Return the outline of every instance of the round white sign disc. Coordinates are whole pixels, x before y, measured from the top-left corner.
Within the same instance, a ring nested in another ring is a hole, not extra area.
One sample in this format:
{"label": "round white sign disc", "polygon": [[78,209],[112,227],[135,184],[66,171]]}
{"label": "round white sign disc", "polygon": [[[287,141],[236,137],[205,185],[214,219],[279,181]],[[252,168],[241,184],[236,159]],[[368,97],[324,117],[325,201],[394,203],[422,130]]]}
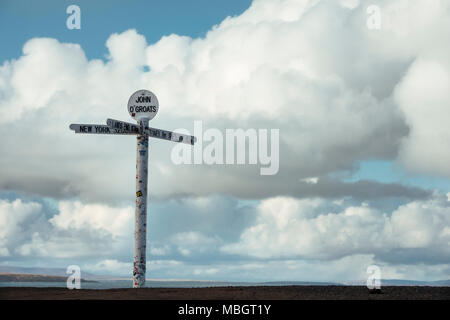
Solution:
{"label": "round white sign disc", "polygon": [[146,118],[150,120],[155,117],[158,111],[159,107],[159,103],[157,98],[155,94],[150,91],[146,90],[139,90],[134,93],[130,96],[128,103],[128,111],[132,118],[138,121],[139,119]]}

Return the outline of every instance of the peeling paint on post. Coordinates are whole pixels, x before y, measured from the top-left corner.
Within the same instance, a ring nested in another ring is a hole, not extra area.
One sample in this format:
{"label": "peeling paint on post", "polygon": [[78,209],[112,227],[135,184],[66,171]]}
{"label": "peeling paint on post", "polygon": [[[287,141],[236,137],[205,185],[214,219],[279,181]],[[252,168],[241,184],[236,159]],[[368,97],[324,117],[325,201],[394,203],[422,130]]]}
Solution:
{"label": "peeling paint on post", "polygon": [[136,197],[135,220],[135,239],[134,258],[133,281],[133,288],[145,287],[146,263],[146,240],[147,218],[147,197],[148,175],[148,137],[148,119],[144,118],[139,121],[142,132],[137,137],[137,151],[136,174]]}

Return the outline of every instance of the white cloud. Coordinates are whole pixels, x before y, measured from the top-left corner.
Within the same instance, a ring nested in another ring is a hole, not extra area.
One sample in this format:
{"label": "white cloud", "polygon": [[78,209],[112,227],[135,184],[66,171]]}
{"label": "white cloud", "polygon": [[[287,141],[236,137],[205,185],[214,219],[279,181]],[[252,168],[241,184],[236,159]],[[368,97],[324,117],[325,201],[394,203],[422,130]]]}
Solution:
{"label": "white cloud", "polygon": [[139,68],[145,64],[145,56],[146,40],[144,36],[137,34],[136,30],[132,29],[119,34],[115,33],[107,39],[106,45],[110,54],[110,63],[116,67],[122,69],[126,72],[133,68]]}
{"label": "white cloud", "polygon": [[65,95],[75,93],[74,90],[79,87],[79,80],[83,77],[86,70],[87,62],[82,49],[78,44],[61,44],[56,39],[44,38],[30,40],[23,46],[23,56],[19,59],[11,63],[12,72],[8,86],[10,90],[6,96],[8,99],[0,101],[0,110],[1,122],[7,122],[16,120],[28,113],[32,113],[42,108],[48,107],[59,94],[59,99],[64,98]]}
{"label": "white cloud", "polygon": [[449,110],[450,100],[450,94],[448,89],[450,85],[450,60],[434,59],[427,59],[423,58],[415,61],[402,81],[396,89],[396,98],[400,107],[404,113],[411,130],[410,134],[404,141],[401,147],[399,157],[408,169],[439,176],[450,177],[450,153],[446,147],[450,144],[450,114]]}
{"label": "white cloud", "polygon": [[116,259],[104,259],[93,265],[89,264],[84,265],[82,270],[89,270],[90,272],[94,272],[103,275],[107,274],[118,275],[127,275],[131,276],[132,272],[132,268],[133,266],[132,262],[123,262]]}
{"label": "white cloud", "polygon": [[162,256],[167,255],[169,254],[171,250],[169,246],[168,245],[164,245],[159,247],[158,246],[150,245],[149,252],[151,256]]}
{"label": "white cloud", "polygon": [[215,250],[221,241],[218,237],[209,237],[199,232],[189,231],[175,234],[171,238],[171,242],[175,245],[177,250],[184,256],[190,256],[194,251],[196,254],[203,253],[209,251]]}
{"label": "white cloud", "polygon": [[[19,199],[14,201],[0,200],[0,256],[15,258],[71,258],[82,259],[95,257],[105,260],[122,260],[127,256],[130,260],[134,242],[134,210],[129,206],[115,207],[97,203],[84,204],[79,201],[55,201],[50,212],[48,207],[33,201],[25,202]],[[194,257],[216,254],[217,250],[224,241],[237,238],[241,229],[251,221],[251,214],[245,212],[250,209],[240,208],[237,200],[218,197],[205,198],[207,197],[192,198],[188,197],[166,203],[151,203],[148,215],[148,246],[150,256],[165,257],[175,256]],[[222,225],[229,225],[229,229],[222,229]]]}
{"label": "white cloud", "polygon": [[431,248],[437,246],[442,249],[443,256],[448,254],[448,245],[450,242],[450,235],[447,233],[450,226],[450,206],[446,200],[442,198],[436,199],[429,201],[415,201],[402,206],[392,213],[390,221],[385,230],[395,244],[402,248]]}
{"label": "white cloud", "polygon": [[49,235],[43,231],[32,232],[31,239],[18,246],[14,250],[15,256],[27,257],[64,258],[70,258],[84,256],[99,256],[106,247],[104,243],[100,243],[96,241],[104,242],[103,236],[95,235],[87,238],[82,234],[74,234],[70,235],[58,233],[58,230],[51,230]]}
{"label": "white cloud", "polygon": [[[394,278],[436,279],[445,277],[449,259],[450,225],[450,203],[445,195],[435,194],[431,200],[408,202],[387,213],[367,203],[356,205],[346,199],[331,202],[325,199],[313,198],[300,200],[286,197],[270,198],[255,204],[244,204],[220,197],[202,198],[187,198],[171,200],[169,204],[153,206],[149,213],[148,248],[148,277],[244,280],[299,280],[322,281],[365,279],[367,265],[379,264],[385,277]],[[129,275],[132,269],[133,229],[128,208],[116,208],[98,204],[82,205],[78,202],[61,201],[56,207],[57,211],[50,217],[42,204],[31,202],[2,200],[0,216],[3,220],[1,226],[6,225],[21,229],[9,235],[0,247],[1,259],[14,265],[16,261],[37,260],[42,259],[80,265],[84,271],[116,275]],[[13,224],[3,222],[18,218]],[[22,239],[21,234],[30,235]]]}
{"label": "white cloud", "polygon": [[[80,46],[46,38],[31,39],[24,46],[24,54],[17,60],[5,61],[0,70],[0,133],[3,137],[0,148],[10,150],[0,161],[2,168],[0,187],[60,197],[75,195],[91,202],[123,200],[133,185],[134,147],[130,137],[77,137],[66,128],[72,122],[104,122],[107,117],[126,119],[126,100],[138,88],[151,88],[158,96],[162,108],[153,125],[170,128],[192,126],[192,119],[202,119],[217,127],[257,127],[280,128],[281,149],[280,174],[272,179],[273,192],[277,192],[288,176],[293,186],[300,179],[313,176],[321,177],[335,171],[351,169],[354,163],[370,158],[395,158],[400,149],[400,160],[414,170],[433,167],[438,174],[447,174],[447,152],[439,146],[448,140],[445,125],[437,125],[439,139],[428,133],[423,109],[441,119],[445,117],[442,107],[448,100],[448,94],[443,89],[448,76],[446,60],[449,46],[434,44],[425,33],[447,40],[446,2],[436,2],[429,11],[427,1],[417,1],[413,6],[403,1],[380,1],[384,25],[378,34],[365,27],[367,1],[344,1],[339,5],[324,1],[274,1],[258,0],[240,16],[227,18],[201,38],[170,35],[148,46],[145,37],[132,30],[110,36],[106,41],[107,61],[88,60]],[[152,152],[153,178],[161,183],[152,193],[161,196],[187,193],[204,194],[219,192],[234,193],[236,183],[260,196],[262,192],[250,183],[260,178],[252,166],[203,167],[166,170],[171,146],[156,141]],[[434,77],[440,85],[415,90],[415,83],[425,77]],[[410,27],[400,37],[396,29],[411,13]],[[25,159],[33,155],[34,166],[30,167]],[[428,157],[419,155],[425,145]],[[422,100],[410,104],[419,93]],[[392,90],[401,81],[394,95]],[[434,93],[441,97],[436,101]]]}
{"label": "white cloud", "polygon": [[101,256],[120,253],[127,245],[127,241],[133,236],[133,215],[130,207],[116,208],[98,204],[92,204],[84,205],[77,201],[61,201],[58,205],[57,213],[49,217],[48,208],[37,202],[24,202],[18,199],[13,201],[0,200],[0,252],[2,256],[21,257],[32,256],[54,258],[62,258],[86,256]]}
{"label": "white cloud", "polygon": [[319,179],[318,177],[310,177],[306,178],[300,180],[309,184],[317,184],[317,183]]}
{"label": "white cloud", "polygon": [[223,252],[240,254],[263,258],[290,258],[332,260],[358,254],[373,254],[381,260],[404,250],[412,249],[432,250],[438,260],[449,261],[450,257],[448,246],[450,239],[448,232],[450,225],[450,206],[447,200],[441,195],[437,195],[431,200],[410,202],[399,207],[390,214],[382,212],[365,204],[358,206],[343,206],[338,212],[328,211],[326,201],[305,199],[301,200],[279,197],[265,200],[259,205],[257,223],[243,231],[239,242],[232,244],[228,244],[222,247]]}
{"label": "white cloud", "polygon": [[52,217],[49,221],[57,228],[66,230],[71,229],[81,229],[90,228],[101,231],[105,231],[114,236],[124,236],[129,230],[133,222],[133,214],[134,210],[130,207],[120,208],[112,208],[105,205],[95,204],[87,204],[85,205],[78,201],[73,202],[69,201],[61,201],[59,204],[59,214]]}
{"label": "white cloud", "polygon": [[19,199],[12,201],[0,200],[0,256],[10,256],[10,251],[8,247],[13,247],[20,241],[27,238],[27,231],[26,226],[31,223],[37,220],[43,207],[38,203],[30,202],[32,203],[25,203]]}
{"label": "white cloud", "polygon": [[19,198],[11,202],[6,200],[0,200],[0,238],[6,238],[20,232],[20,224],[26,220],[31,218],[41,211],[42,207],[39,203],[24,203]]}

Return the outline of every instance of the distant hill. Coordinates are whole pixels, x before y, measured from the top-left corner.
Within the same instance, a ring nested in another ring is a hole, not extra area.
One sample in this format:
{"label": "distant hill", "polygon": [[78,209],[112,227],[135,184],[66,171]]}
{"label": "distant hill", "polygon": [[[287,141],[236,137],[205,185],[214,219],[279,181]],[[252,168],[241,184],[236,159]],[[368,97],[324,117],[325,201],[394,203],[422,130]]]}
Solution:
{"label": "distant hill", "polygon": [[272,281],[268,282],[261,282],[260,284],[264,285],[275,286],[324,286],[343,285],[339,283],[327,282],[318,282],[298,281]]}
{"label": "distant hill", "polygon": [[[68,275],[65,268],[16,267],[15,266],[0,266],[0,282],[66,282]],[[307,286],[332,286],[336,285],[355,286],[366,286],[366,280],[355,280],[336,283],[330,282],[296,281],[279,281],[257,282],[223,282],[228,285],[231,283],[245,285],[287,286],[300,285]],[[381,286],[421,286],[446,287],[450,286],[450,280],[427,281],[388,279],[381,279]],[[92,274],[81,270],[81,276],[84,282],[98,282],[106,280],[112,280],[131,279],[131,277]],[[183,280],[155,279],[146,279],[156,281],[181,281]],[[6,280],[12,279],[15,275],[20,280]],[[219,284],[222,281],[212,281]],[[38,278],[43,280],[33,280]]]}
{"label": "distant hill", "polygon": [[[38,274],[24,274],[4,273],[0,273],[0,282],[66,282],[67,280],[67,276],[42,275]],[[80,282],[95,282],[97,281],[90,280],[86,280],[82,278]]]}
{"label": "distant hill", "polygon": [[[30,267],[4,266],[0,266],[0,274],[19,274],[26,275],[24,274],[35,275],[40,275],[44,276],[47,275],[64,277],[66,280],[69,275],[66,273],[66,269],[62,268],[52,268]],[[82,279],[89,280],[102,280],[114,278],[115,277],[109,276],[92,274],[92,273],[85,272],[81,269],[81,275]]]}
{"label": "distant hill", "polygon": [[[450,286],[450,280],[427,281],[410,280],[390,279],[381,279],[381,286]],[[366,286],[366,280],[357,280],[353,281],[349,281],[341,283],[340,282],[341,285],[358,286]]]}

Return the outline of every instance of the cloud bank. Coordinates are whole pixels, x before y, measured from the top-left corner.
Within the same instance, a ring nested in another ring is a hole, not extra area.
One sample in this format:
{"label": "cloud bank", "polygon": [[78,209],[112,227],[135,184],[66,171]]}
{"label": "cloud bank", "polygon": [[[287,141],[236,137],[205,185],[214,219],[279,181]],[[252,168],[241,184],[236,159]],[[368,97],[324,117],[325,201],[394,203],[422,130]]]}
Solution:
{"label": "cloud bank", "polygon": [[[170,147],[161,142],[153,142],[151,178],[160,184],[153,194],[160,196],[222,192],[233,194],[237,183],[253,197],[265,197],[264,189],[273,194],[286,195],[281,185],[297,188],[299,180],[310,177],[324,177],[333,172],[354,169],[358,162],[370,159],[387,159],[399,161],[412,171],[450,177],[448,148],[442,147],[450,138],[447,122],[449,69],[448,52],[448,2],[436,0],[431,7],[427,1],[417,1],[412,5],[406,1],[381,1],[379,5],[383,16],[382,30],[374,31],[365,27],[367,2],[285,1],[257,0],[240,16],[227,18],[200,39],[172,34],[148,46],[144,36],[133,30],[112,34],[106,42],[108,53],[105,60],[88,60],[80,46],[46,38],[33,38],[23,46],[23,55],[16,60],[5,61],[0,68],[0,118],[1,150],[9,150],[1,156],[0,188],[22,190],[55,197],[78,196],[88,201],[128,198],[133,182],[134,143],[128,137],[75,137],[66,127],[72,122],[104,122],[107,117],[126,119],[125,105],[130,94],[137,88],[151,88],[159,96],[161,111],[152,124],[170,129],[181,127],[189,129],[194,119],[203,120],[208,127],[227,128],[280,128],[280,173],[267,184],[255,166],[217,168],[217,166],[183,166],[168,169]],[[207,192],[201,187],[209,180]],[[254,186],[265,182],[265,189]],[[193,184],[198,179],[204,183]]]}
{"label": "cloud bank", "polygon": [[[248,276],[247,280],[274,279],[285,279],[270,273],[276,262],[304,268],[303,273],[293,272],[304,279],[314,278],[312,264],[329,270],[320,280],[331,280],[336,271],[344,272],[346,279],[356,279],[371,263],[376,263],[393,276],[408,277],[404,270],[417,273],[413,266],[420,265],[422,270],[428,270],[436,276],[445,277],[450,261],[449,243],[450,239],[450,195],[434,194],[431,199],[410,202],[386,211],[366,203],[352,204],[347,198],[331,202],[320,198],[301,199],[282,197],[269,198],[259,203],[243,204],[233,198],[214,197],[202,198],[184,198],[153,204],[149,212],[148,260],[150,273],[155,277],[184,277],[223,279],[227,277],[243,280],[244,275],[231,274],[244,272]],[[131,270],[133,235],[133,211],[131,207],[116,208],[98,204],[84,205],[77,201],[60,201],[55,212],[50,214],[42,204],[34,201],[2,200],[0,204],[0,251],[2,258],[17,261],[35,260],[83,261],[82,267],[95,272],[129,275]]]}

